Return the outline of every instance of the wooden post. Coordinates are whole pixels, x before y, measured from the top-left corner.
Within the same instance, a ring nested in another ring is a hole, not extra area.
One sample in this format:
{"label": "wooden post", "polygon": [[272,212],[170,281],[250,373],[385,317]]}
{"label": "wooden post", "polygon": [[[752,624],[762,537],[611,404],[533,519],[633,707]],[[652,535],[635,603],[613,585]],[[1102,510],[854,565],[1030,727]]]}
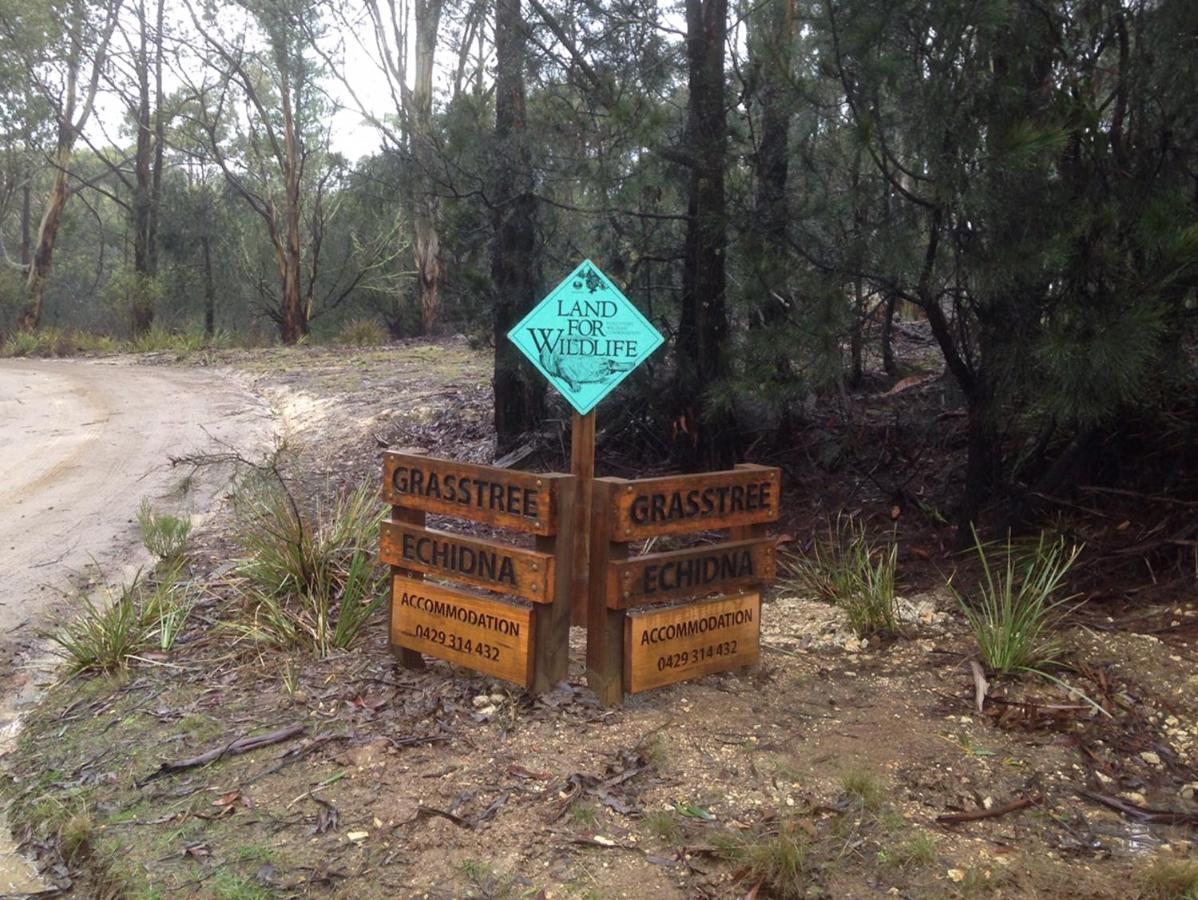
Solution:
{"label": "wooden post", "polygon": [[591,516],[590,555],[589,559],[591,576],[589,587],[587,634],[587,682],[603,706],[615,706],[622,703],[624,688],[623,681],[624,667],[623,663],[626,613],[622,610],[608,609],[606,579],[610,561],[627,558],[628,550],[626,542],[613,541],[611,517],[613,493],[626,485],[623,479],[605,478],[593,481]]}
{"label": "wooden post", "polygon": [[[415,580],[423,580],[423,573],[392,565],[391,570],[392,578],[388,588],[391,594],[391,598],[388,608],[388,627],[389,643],[394,631],[392,625],[392,617],[394,613],[395,596],[394,591],[394,576],[399,575]],[[419,670],[425,668],[425,662],[419,651],[404,647],[391,643],[391,648],[401,666],[408,669]],[[392,520],[421,527],[425,526],[426,516],[425,511],[392,505]]]}
{"label": "wooden post", "polygon": [[554,598],[551,604],[538,605],[535,611],[533,652],[534,656],[531,693],[535,695],[548,692],[567,677],[569,658],[569,632],[574,604],[573,585],[576,573],[572,564],[564,564],[576,550],[577,533],[576,510],[578,496],[577,479],[573,476],[547,476],[556,482],[555,492],[557,532],[553,537],[536,536],[536,548],[541,551],[554,554]]}
{"label": "wooden post", "polygon": [[570,594],[573,605],[572,624],[584,627],[588,626],[589,580],[590,561],[589,545],[591,509],[595,462],[596,414],[593,410],[583,416],[575,411],[572,415],[571,453],[571,473],[575,479],[576,490],[575,513],[573,524],[574,540],[571,557],[572,579]]}

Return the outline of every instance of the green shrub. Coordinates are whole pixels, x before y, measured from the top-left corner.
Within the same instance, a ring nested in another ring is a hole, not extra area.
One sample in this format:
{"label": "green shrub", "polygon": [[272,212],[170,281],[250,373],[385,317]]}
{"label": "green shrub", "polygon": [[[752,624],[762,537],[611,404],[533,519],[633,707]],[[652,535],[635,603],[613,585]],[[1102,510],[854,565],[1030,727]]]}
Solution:
{"label": "green shrub", "polygon": [[817,536],[809,553],[789,554],[787,561],[792,573],[789,583],[794,590],[836,605],[845,611],[851,628],[860,637],[880,636],[889,637],[896,635],[899,629],[895,607],[895,578],[897,566],[897,544],[892,541],[884,546],[871,542],[862,523],[849,516],[841,515],[827,525],[826,534]]}
{"label": "green shrub", "polygon": [[975,637],[983,663],[998,674],[1035,670],[1056,661],[1063,652],[1056,630],[1062,607],[1077,596],[1056,597],[1081,550],[1080,546],[1067,547],[1063,537],[1051,540],[1042,532],[1035,544],[1013,543],[1009,535],[1005,543],[997,546],[984,544],[974,532],[975,550],[982,569],[983,578],[977,585],[975,596],[970,599],[950,585]]}
{"label": "green shrub", "polygon": [[154,352],[177,353],[187,353],[202,349],[205,345],[205,337],[202,331],[192,329],[185,331],[170,329],[155,325],[144,333],[133,338],[130,343],[130,348],[135,352],[149,353]]}
{"label": "green shrub", "polygon": [[366,318],[356,318],[343,325],[337,334],[336,342],[342,344],[361,347],[382,345],[388,343],[388,333],[377,320]]}
{"label": "green shrub", "polygon": [[138,509],[137,520],[142,536],[143,544],[150,553],[163,560],[172,560],[182,556],[191,530],[191,519],[164,514],[154,513],[147,499],[143,499]]}
{"label": "green shrub", "polygon": [[279,479],[256,477],[241,486],[234,498],[238,541],[244,553],[237,570],[250,582],[247,621],[231,623],[235,629],[255,639],[281,647],[303,647],[320,656],[350,646],[385,598],[383,571],[374,564],[379,524],[386,510],[376,500],[374,485],[370,482],[337,499],[331,507],[319,507],[311,516],[304,513]]}
{"label": "green shrub", "polygon": [[2,355],[12,357],[57,357],[68,356],[75,352],[74,343],[70,333],[51,326],[47,326],[31,332],[20,330],[15,331],[8,336],[2,349]]}

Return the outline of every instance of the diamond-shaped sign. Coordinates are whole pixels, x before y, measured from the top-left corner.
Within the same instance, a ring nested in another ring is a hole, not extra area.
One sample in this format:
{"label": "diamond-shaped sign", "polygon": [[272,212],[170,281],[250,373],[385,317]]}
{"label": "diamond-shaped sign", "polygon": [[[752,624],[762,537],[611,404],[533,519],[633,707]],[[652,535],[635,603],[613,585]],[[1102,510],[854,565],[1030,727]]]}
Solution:
{"label": "diamond-shaped sign", "polygon": [[508,333],[508,337],[580,414],[586,414],[663,343],[663,338],[651,324],[590,260],[585,260]]}

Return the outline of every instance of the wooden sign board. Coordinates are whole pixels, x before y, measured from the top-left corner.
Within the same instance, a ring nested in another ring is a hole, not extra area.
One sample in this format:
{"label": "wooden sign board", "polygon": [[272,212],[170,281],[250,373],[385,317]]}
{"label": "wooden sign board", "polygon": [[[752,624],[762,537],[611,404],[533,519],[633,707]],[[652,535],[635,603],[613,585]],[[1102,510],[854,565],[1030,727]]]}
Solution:
{"label": "wooden sign board", "polygon": [[729,528],[775,521],[779,517],[780,469],[756,466],[740,466],[730,471],[629,481],[612,491],[611,540],[625,541],[670,534]]}
{"label": "wooden sign board", "polygon": [[624,690],[635,693],[708,674],[757,664],[759,660],[760,610],[760,594],[747,593],[731,597],[721,598],[658,610],[635,611],[627,615],[625,626]]}
{"label": "wooden sign board", "polygon": [[389,451],[384,454],[383,500],[390,504],[463,518],[545,536],[554,534],[556,524],[555,477],[463,463],[418,455]]}
{"label": "wooden sign board", "polygon": [[769,538],[700,546],[677,551],[650,554],[611,563],[607,581],[607,604],[609,609],[626,609],[668,600],[717,593],[728,593],[734,590],[763,585],[772,581],[776,572],[775,540]]}
{"label": "wooden sign board", "polygon": [[414,571],[451,578],[490,590],[515,596],[539,603],[552,603],[555,595],[555,563],[553,554],[509,546],[498,542],[458,535],[401,522],[383,521],[380,528],[380,562]]}
{"label": "wooden sign board", "polygon": [[534,610],[491,598],[467,593],[395,575],[393,582],[391,625],[391,643],[432,656],[527,687],[532,681],[532,656],[530,652],[532,637]]}

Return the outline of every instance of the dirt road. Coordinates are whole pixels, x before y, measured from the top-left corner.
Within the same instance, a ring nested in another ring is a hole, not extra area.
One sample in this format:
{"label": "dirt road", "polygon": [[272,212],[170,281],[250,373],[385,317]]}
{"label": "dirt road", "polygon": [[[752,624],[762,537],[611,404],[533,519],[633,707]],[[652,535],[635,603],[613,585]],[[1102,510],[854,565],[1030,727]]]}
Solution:
{"label": "dirt road", "polygon": [[[133,521],[143,496],[155,505],[202,516],[218,488],[217,479],[199,480],[184,497],[168,496],[177,488],[182,474],[169,468],[168,457],[226,442],[252,454],[271,432],[270,411],[231,379],[201,370],[141,366],[125,362],[0,360],[0,755],[12,744],[21,708],[35,697],[33,657],[45,656],[38,638],[72,584],[89,564],[99,568],[90,576],[119,583],[147,560]],[[0,894],[31,894],[46,888],[16,852],[0,818]]]}
{"label": "dirt road", "polygon": [[169,468],[168,456],[211,447],[215,438],[252,451],[270,431],[269,411],[230,378],[197,369],[178,369],[108,361],[0,360],[0,682],[4,679],[16,650],[31,638],[72,580],[94,561],[105,577],[117,580],[142,561],[134,517],[141,499],[203,515],[214,485],[203,485],[184,500],[166,499],[183,475]]}

